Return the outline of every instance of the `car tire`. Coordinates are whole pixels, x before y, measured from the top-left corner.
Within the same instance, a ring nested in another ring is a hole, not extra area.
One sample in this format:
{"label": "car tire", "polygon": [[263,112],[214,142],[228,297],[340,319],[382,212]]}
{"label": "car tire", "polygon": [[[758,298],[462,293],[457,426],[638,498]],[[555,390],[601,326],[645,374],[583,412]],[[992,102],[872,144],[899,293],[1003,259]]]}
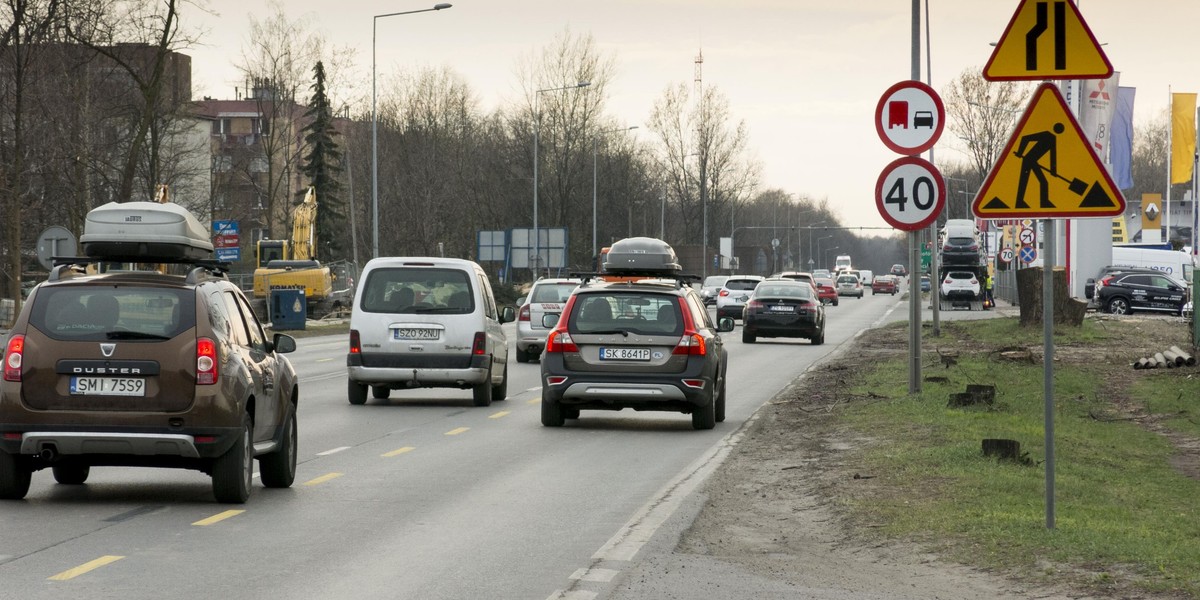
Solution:
{"label": "car tire", "polygon": [[289,406],[282,434],[281,445],[273,452],[259,458],[260,477],[264,486],[270,488],[287,488],[291,486],[295,479],[298,449],[298,428],[295,408]]}
{"label": "car tire", "polygon": [[823,328],[817,333],[817,335],[810,339],[811,345],[822,345],[824,342],[825,332]]}
{"label": "car tire", "polygon": [[541,410],[541,421],[543,426],[548,427],[560,427],[564,425],[565,421],[565,411],[559,403],[551,398],[544,389],[542,393]]}
{"label": "car tire", "polygon": [[29,467],[27,458],[20,455],[15,455],[0,451],[0,499],[18,500],[24,498],[28,492],[31,482],[32,469]]}
{"label": "car tire", "polygon": [[694,407],[691,414],[693,430],[710,430],[714,428],[716,423],[716,394],[714,393],[708,398],[708,402],[701,406]]}
{"label": "car tire", "polygon": [[743,325],[742,338],[742,342],[747,344],[756,343],[756,335]]}
{"label": "car tire", "polygon": [[375,386],[370,386],[371,388],[372,397],[376,399],[388,399],[390,395],[390,388],[385,385],[373,385]]}
{"label": "car tire", "polygon": [[724,422],[726,418],[726,378],[722,375],[720,388],[715,401],[715,422]]}
{"label": "car tire", "polygon": [[515,353],[516,355],[516,359],[518,363],[528,363],[531,359],[530,355],[525,352],[527,351],[517,348]]}
{"label": "car tire", "polygon": [[502,401],[506,400],[507,394],[508,379],[507,374],[507,362],[505,362],[503,370],[503,377],[502,382],[498,385],[493,387],[491,392],[493,401]]}
{"label": "car tire", "polygon": [[473,404],[477,407],[486,407],[491,405],[493,399],[492,394],[493,387],[492,382],[492,367],[490,357],[489,358],[489,366],[483,382],[473,386]]}
{"label": "car tire", "polygon": [[1114,296],[1107,301],[1106,308],[1110,314],[1125,315],[1132,314],[1132,311],[1129,300],[1121,296]]}
{"label": "car tire", "polygon": [[367,397],[367,385],[357,383],[352,380],[348,380],[348,397],[350,405],[362,405],[366,403]]}
{"label": "car tire", "polygon": [[80,485],[86,482],[90,474],[90,466],[84,464],[69,462],[61,462],[52,466],[51,470],[57,483],[67,485]]}
{"label": "car tire", "polygon": [[836,298],[832,301],[832,305],[834,306],[838,306],[839,302]]}
{"label": "car tire", "polygon": [[253,473],[252,422],[248,414],[243,413],[241,431],[238,440],[221,456],[214,461],[212,472],[212,483],[214,495],[219,503],[244,504],[249,498]]}

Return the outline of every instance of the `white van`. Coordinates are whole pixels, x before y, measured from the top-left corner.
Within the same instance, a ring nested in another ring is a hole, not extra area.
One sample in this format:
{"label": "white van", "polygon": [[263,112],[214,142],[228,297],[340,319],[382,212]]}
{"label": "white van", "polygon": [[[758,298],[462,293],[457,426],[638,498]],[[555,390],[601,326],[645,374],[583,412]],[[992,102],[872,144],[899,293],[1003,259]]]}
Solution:
{"label": "white van", "polygon": [[1189,284],[1193,282],[1192,276],[1194,268],[1191,255],[1187,252],[1170,250],[1133,247],[1126,247],[1114,245],[1112,249],[1112,265],[1116,266],[1149,268],[1163,272],[1180,281]]}
{"label": "white van", "polygon": [[369,386],[374,398],[387,399],[391,390],[424,387],[472,388],[475,406],[487,406],[506,397],[508,346],[501,324],[515,320],[513,307],[497,307],[487,275],[477,263],[460,259],[424,257],[383,257],[370,260],[363,269],[352,307],[348,372],[348,395],[350,404],[365,404]]}
{"label": "white van", "polygon": [[852,263],[851,256],[847,255],[838,255],[835,260],[834,272],[839,272],[844,270],[848,270],[852,268]]}

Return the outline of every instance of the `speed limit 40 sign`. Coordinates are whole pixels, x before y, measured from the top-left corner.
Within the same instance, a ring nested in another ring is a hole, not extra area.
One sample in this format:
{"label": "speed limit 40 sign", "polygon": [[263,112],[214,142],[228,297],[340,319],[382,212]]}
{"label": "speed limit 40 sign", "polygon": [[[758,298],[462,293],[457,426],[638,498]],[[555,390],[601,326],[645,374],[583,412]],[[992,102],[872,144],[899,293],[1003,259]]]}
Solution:
{"label": "speed limit 40 sign", "polygon": [[893,227],[906,231],[917,231],[931,224],[942,210],[945,203],[945,183],[938,169],[930,162],[919,157],[907,156],[895,160],[884,168],[877,181],[876,190],[876,203],[881,216]]}

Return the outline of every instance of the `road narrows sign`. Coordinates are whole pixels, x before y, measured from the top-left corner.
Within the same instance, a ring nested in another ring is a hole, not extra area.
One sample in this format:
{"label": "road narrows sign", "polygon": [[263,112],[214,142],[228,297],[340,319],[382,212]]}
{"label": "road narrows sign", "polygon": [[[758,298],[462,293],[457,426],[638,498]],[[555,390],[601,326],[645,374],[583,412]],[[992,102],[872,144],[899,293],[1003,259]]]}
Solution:
{"label": "road narrows sign", "polygon": [[1126,206],[1124,197],[1091,147],[1054,83],[1045,83],[1038,87],[1008,142],[973,202],[972,210],[977,217],[985,219],[1008,218],[1055,218],[1110,217],[1122,215]]}
{"label": "road narrows sign", "polygon": [[881,216],[895,228],[906,231],[917,231],[931,224],[942,210],[945,204],[945,184],[942,176],[933,164],[919,157],[907,156],[895,160],[884,168],[877,181],[876,190],[876,203]]}
{"label": "road narrows sign", "polygon": [[902,155],[918,155],[934,146],[944,127],[945,113],[944,105],[935,90],[920,81],[906,80],[893,85],[880,97],[875,112],[875,124],[879,137],[888,148]]}
{"label": "road narrows sign", "polygon": [[1022,0],[983,69],[983,77],[988,81],[1066,79],[1105,79],[1112,75],[1113,67],[1072,1],[1066,0]]}

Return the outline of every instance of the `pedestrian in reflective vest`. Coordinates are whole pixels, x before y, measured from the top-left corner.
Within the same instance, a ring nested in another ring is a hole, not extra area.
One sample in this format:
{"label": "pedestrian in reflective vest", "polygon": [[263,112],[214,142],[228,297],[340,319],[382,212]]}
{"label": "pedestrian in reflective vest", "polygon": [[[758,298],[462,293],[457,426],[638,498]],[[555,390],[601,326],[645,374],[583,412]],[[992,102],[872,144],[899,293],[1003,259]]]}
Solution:
{"label": "pedestrian in reflective vest", "polygon": [[993,285],[993,276],[989,273],[985,275],[985,308],[990,308],[994,306]]}

